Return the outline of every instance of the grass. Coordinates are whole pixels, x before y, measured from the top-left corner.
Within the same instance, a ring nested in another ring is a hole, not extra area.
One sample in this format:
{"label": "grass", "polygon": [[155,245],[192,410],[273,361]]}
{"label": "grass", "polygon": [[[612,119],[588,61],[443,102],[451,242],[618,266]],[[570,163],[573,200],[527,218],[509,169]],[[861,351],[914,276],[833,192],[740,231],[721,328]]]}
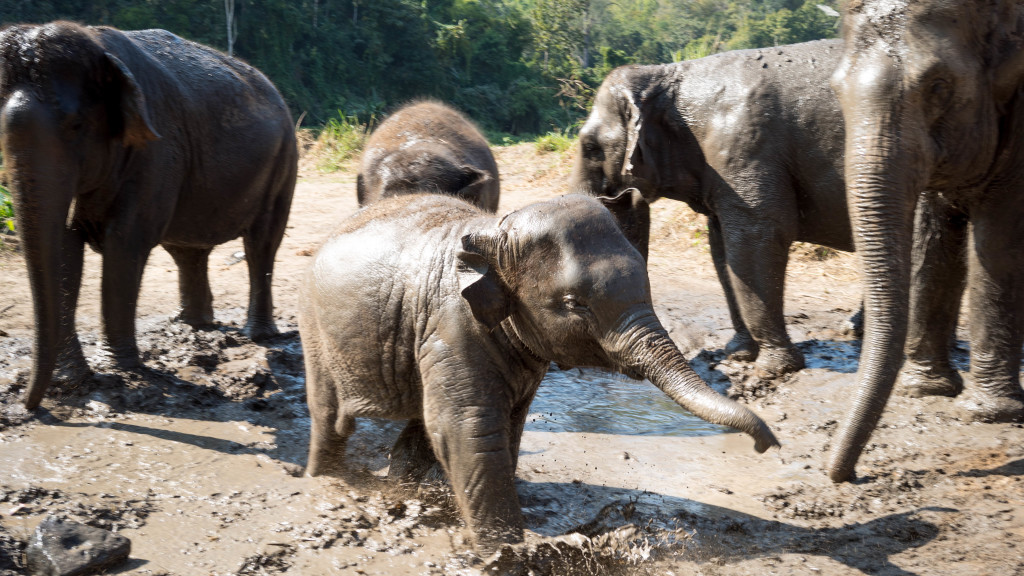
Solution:
{"label": "grass", "polygon": [[364,145],[373,121],[368,124],[361,124],[356,116],[349,116],[339,111],[338,115],[328,120],[314,143],[312,152],[316,155],[317,160],[316,164],[318,169],[324,172],[333,172],[343,169],[348,162],[360,153]]}
{"label": "grass", "polygon": [[12,198],[8,190],[2,185],[0,185],[0,231],[7,230],[5,231],[14,232],[15,226],[13,203]]}
{"label": "grass", "polygon": [[556,130],[540,136],[536,138],[535,145],[538,152],[543,153],[553,152],[562,153],[570,149],[573,144],[575,139],[571,137],[565,132]]}

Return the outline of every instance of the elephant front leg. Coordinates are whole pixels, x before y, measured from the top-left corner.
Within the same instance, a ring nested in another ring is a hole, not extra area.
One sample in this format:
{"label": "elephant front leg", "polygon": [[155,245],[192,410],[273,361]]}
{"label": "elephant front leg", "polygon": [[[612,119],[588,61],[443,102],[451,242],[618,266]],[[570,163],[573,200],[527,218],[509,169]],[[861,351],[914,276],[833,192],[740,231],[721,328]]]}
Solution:
{"label": "elephant front leg", "polygon": [[[108,230],[106,243],[103,253],[102,298],[101,308],[107,342],[117,364],[122,368],[130,369],[140,366],[135,327],[136,309],[143,271],[149,251],[154,244],[148,244],[130,234]],[[113,242],[114,237],[124,241]]]}
{"label": "elephant front leg", "polygon": [[991,190],[986,196],[986,201],[971,210],[971,238],[969,256],[969,290],[971,350],[971,369],[968,384],[959,404],[977,420],[991,422],[1008,422],[1024,420],[1024,391],[1020,386],[1021,348],[1024,338],[1024,292],[1021,288],[1024,282],[1024,224],[1017,195],[1004,190]]}
{"label": "elephant front leg", "polygon": [[914,248],[912,254],[912,265],[909,320],[905,362],[898,381],[897,392],[911,397],[934,396],[957,396],[963,389],[963,380],[950,363],[951,341],[954,337],[966,275],[966,244],[967,236],[966,215],[943,202],[941,198],[923,198],[919,203],[916,214]]}
{"label": "elephant front leg", "polygon": [[803,355],[791,341],[787,333],[783,314],[785,271],[791,238],[784,234],[779,225],[760,222],[745,222],[732,222],[729,230],[723,227],[728,274],[742,318],[759,347],[757,366],[758,373],[768,378],[803,369],[805,364]]}
{"label": "elephant front leg", "polygon": [[721,225],[717,217],[713,216],[708,216],[709,241],[710,249],[716,272],[722,286],[726,299],[731,322],[734,328],[734,335],[724,348],[727,358],[744,362],[752,362],[757,359],[759,352],[759,346],[752,336],[743,320],[730,279]]}
{"label": "elephant front leg", "polygon": [[509,415],[491,407],[477,406],[473,407],[451,407],[444,409],[438,418],[427,419],[427,429],[434,441],[435,450],[448,475],[454,495],[478,552],[484,555],[493,553],[501,544],[522,542],[524,522],[514,483],[514,462],[510,454]]}
{"label": "elephant front leg", "polygon": [[77,383],[91,376],[91,371],[85,359],[77,334],[75,317],[82,276],[84,249],[84,238],[75,230],[70,230],[63,238],[62,252],[65,257],[62,266],[60,284],[60,299],[59,350],[57,372],[54,379],[70,383]]}
{"label": "elephant front leg", "polygon": [[179,289],[181,308],[177,319],[197,328],[212,326],[214,319],[212,302],[213,300],[208,277],[208,261],[211,248],[193,248],[167,245],[163,246],[174,260],[178,268],[179,274]]}

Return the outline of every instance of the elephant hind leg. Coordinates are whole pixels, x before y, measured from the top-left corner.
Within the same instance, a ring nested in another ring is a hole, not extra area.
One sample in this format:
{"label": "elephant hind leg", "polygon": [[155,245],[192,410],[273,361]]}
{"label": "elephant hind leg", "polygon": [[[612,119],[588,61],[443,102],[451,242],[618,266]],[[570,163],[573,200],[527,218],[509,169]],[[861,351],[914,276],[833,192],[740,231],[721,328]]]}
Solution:
{"label": "elephant hind leg", "polygon": [[244,331],[252,340],[257,341],[277,336],[278,332],[273,316],[272,282],[275,255],[282,241],[288,218],[294,184],[294,173],[289,184],[283,184],[287,189],[272,195],[272,199],[243,236],[243,240],[250,281],[250,294],[246,325]]}
{"label": "elephant hind leg", "polygon": [[196,248],[168,245],[164,245],[165,250],[172,256],[178,268],[179,274],[179,292],[181,309],[176,319],[195,327],[207,327],[212,325],[214,321],[214,316],[212,303],[213,299],[208,277],[208,261],[211,248]]}
{"label": "elephant hind leg", "polygon": [[337,477],[346,476],[347,470],[344,464],[344,457],[348,439],[355,430],[355,418],[335,410],[319,413],[311,409],[311,423],[309,452],[305,472],[307,476],[318,476],[325,475]]}
{"label": "elephant hind leg", "polygon": [[322,361],[318,340],[312,331],[305,331],[302,336],[306,377],[306,393],[311,419],[308,459],[305,472],[307,476],[328,475],[338,477],[346,476],[344,457],[348,438],[355,431],[355,418],[340,407],[336,384],[329,370]]}
{"label": "elephant hind leg", "polygon": [[444,480],[444,473],[431,445],[423,420],[419,419],[412,419],[407,424],[392,447],[388,477],[403,482],[419,483],[425,481]]}

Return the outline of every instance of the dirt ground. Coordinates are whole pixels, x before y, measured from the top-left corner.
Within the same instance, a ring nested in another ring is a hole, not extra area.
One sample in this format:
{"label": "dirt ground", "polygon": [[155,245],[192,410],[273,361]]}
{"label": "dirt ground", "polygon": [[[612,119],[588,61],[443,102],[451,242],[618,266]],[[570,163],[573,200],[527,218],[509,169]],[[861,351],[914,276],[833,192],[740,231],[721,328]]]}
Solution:
{"label": "dirt ground", "polygon": [[[517,486],[529,527],[527,545],[504,550],[487,564],[471,554],[446,486],[395,486],[385,480],[388,446],[399,430],[395,422],[361,421],[348,456],[364,477],[357,485],[302,477],[309,424],[304,398],[301,348],[296,330],[296,296],[300,275],[317,246],[340,219],[356,210],[353,172],[324,175],[306,168],[300,180],[275,275],[276,314],[283,334],[272,342],[254,344],[239,333],[249,290],[240,240],[217,248],[211,258],[211,278],[219,329],[197,332],[172,320],[177,304],[177,271],[163,249],[154,250],[145,273],[137,323],[145,371],[119,372],[101,346],[98,291],[100,256],[89,252],[77,319],[80,335],[95,376],[77,387],[54,387],[37,415],[26,414],[18,402],[28,378],[32,330],[31,303],[23,260],[9,244],[0,256],[0,575],[23,573],[22,550],[35,527],[49,512],[117,531],[132,539],[132,559],[111,574],[670,574],[737,575],[741,574],[1024,575],[1024,430],[1021,425],[968,423],[952,400],[893,397],[852,482],[834,486],[823,473],[831,439],[852,395],[860,344],[841,329],[861,297],[853,258],[842,254],[822,259],[821,249],[796,247],[786,281],[789,332],[808,357],[808,369],[777,381],[759,381],[750,366],[724,361],[721,348],[732,334],[725,305],[708,252],[703,222],[683,205],[664,200],[655,204],[650,273],[658,314],[698,371],[718,389],[745,402],[770,423],[784,447],[759,456],[746,436],[707,429],[692,434],[662,425],[657,433],[636,434],[662,416],[587,390],[658,390],[591,371],[553,372],[541,387],[533,413],[523,440]],[[499,149],[503,212],[565,192],[570,159],[523,144]],[[565,400],[547,396],[565,385],[580,387]],[[961,370],[966,368],[966,343],[956,348]]]}

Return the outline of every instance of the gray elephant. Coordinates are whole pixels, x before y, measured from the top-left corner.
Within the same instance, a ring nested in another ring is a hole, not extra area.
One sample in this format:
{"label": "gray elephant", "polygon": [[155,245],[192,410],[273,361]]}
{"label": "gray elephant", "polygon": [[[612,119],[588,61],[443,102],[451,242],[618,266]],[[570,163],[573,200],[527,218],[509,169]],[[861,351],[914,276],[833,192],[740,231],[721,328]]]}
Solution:
{"label": "gray elephant", "polygon": [[[857,460],[881,416],[904,360],[904,340],[908,341],[907,364],[925,392],[958,394],[962,385],[945,366],[929,366],[928,353],[917,346],[917,318],[931,318],[930,329],[946,334],[956,320],[956,307],[946,298],[934,297],[935,291],[954,291],[966,282],[970,309],[971,373],[959,404],[979,420],[1007,421],[1024,419],[1024,393],[1019,382],[1024,311],[1024,83],[1024,2],[1005,0],[851,1],[846,4],[844,22],[845,51],[832,79],[845,119],[847,193],[865,287],[866,305],[865,333],[855,402],[834,443],[828,474],[837,482],[852,477]],[[940,227],[912,248],[915,205],[921,194],[929,212],[949,215],[952,225]]]}
{"label": "gray elephant", "polygon": [[249,269],[250,297],[246,331],[253,339],[275,335],[271,290],[274,257],[285,229],[296,176],[297,152],[290,114],[278,92],[264,76],[245,63],[162,30],[123,32],[107,27],[84,27],[64,21],[47,24],[10,26],[0,33],[0,143],[16,208],[32,293],[36,326],[32,375],[25,396],[26,407],[38,407],[58,365],[75,379],[89,372],[75,330],[75,311],[81,280],[85,242],[102,254],[102,314],[107,344],[123,367],[138,366],[134,316],[143,269],[150,251],[159,243],[172,255],[179,269],[182,321],[199,326],[213,321],[212,297],[207,276],[207,257],[214,246],[242,235]]}
{"label": "gray elephant", "polygon": [[563,366],[597,366],[650,380],[680,404],[706,420],[738,428],[754,437],[759,452],[779,444],[766,424],[748,409],[714,392],[692,370],[654,314],[644,260],[619,230],[613,217],[595,198],[573,195],[529,206],[498,219],[460,200],[441,195],[425,194],[394,198],[364,208],[344,223],[326,242],[307,271],[300,300],[300,331],[305,354],[308,401],[312,422],[307,475],[344,474],[343,452],[357,416],[409,419],[393,450],[422,475],[436,455],[451,482],[453,493],[478,550],[489,553],[502,543],[522,540],[524,523],[513,482],[525,420],[534,395],[552,360]]}
{"label": "gray elephant", "polygon": [[357,198],[360,205],[364,206],[388,197],[426,190],[456,196],[490,212],[497,211],[500,194],[498,167],[486,139],[472,123],[456,110],[435,101],[424,101],[405,106],[392,114],[372,133],[365,146],[357,179]]}
{"label": "gray elephant", "polygon": [[[630,185],[638,188],[647,202],[662,197],[687,202],[694,210],[707,215],[712,258],[726,297],[735,335],[725,349],[730,358],[756,362],[761,374],[774,375],[801,369],[805,361],[786,333],[783,311],[783,290],[789,245],[796,240],[848,251],[853,249],[843,178],[843,119],[828,81],[842,50],[841,40],[825,40],[772,48],[729,52],[675,64],[621,67],[613,71],[600,86],[591,114],[579,133],[579,149],[571,179],[571,190],[596,195],[613,195]],[[647,207],[640,200],[618,215],[633,243],[646,255],[649,226]]]}

